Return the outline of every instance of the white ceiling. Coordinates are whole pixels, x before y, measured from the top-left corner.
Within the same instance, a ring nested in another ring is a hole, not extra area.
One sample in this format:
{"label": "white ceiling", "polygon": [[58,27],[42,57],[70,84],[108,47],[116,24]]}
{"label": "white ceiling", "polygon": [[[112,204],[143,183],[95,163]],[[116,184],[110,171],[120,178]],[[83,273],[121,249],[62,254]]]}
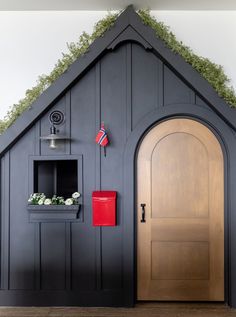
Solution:
{"label": "white ceiling", "polygon": [[[0,0],[0,11],[23,11],[46,10],[64,11],[65,10],[82,10],[97,11],[118,10],[123,9],[130,4],[131,4],[130,0],[68,0]],[[143,8],[148,8],[152,10],[236,10],[236,1],[234,0],[172,0],[133,0],[132,3],[136,9]]]}

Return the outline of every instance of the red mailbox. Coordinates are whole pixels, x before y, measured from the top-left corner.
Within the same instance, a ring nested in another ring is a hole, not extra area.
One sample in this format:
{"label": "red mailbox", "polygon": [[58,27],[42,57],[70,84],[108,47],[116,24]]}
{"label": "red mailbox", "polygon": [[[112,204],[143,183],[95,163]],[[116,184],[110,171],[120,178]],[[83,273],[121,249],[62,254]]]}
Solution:
{"label": "red mailbox", "polygon": [[116,224],[116,192],[114,191],[94,191],[92,195],[93,220],[93,226],[115,226]]}

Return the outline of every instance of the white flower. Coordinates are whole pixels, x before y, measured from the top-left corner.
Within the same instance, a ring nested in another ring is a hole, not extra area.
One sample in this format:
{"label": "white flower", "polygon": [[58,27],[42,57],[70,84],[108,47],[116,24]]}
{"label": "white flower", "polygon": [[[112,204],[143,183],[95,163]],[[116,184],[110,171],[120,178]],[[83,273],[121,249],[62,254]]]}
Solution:
{"label": "white flower", "polygon": [[42,198],[38,201],[38,205],[43,205],[44,203],[44,199]]}
{"label": "white flower", "polygon": [[72,194],[72,198],[76,199],[80,197],[81,196],[79,192],[75,192]]}
{"label": "white flower", "polygon": [[69,198],[65,200],[65,205],[73,205],[73,199],[71,198]]}
{"label": "white flower", "polygon": [[51,205],[52,204],[52,200],[48,198],[44,200],[44,205]]}

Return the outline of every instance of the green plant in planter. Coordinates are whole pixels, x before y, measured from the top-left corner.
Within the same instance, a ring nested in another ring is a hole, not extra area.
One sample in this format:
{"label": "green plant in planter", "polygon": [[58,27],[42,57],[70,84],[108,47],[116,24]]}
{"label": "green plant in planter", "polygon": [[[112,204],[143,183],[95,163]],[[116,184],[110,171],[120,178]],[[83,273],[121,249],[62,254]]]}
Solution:
{"label": "green plant in planter", "polygon": [[59,196],[53,195],[52,199],[51,200],[51,204],[54,205],[64,205],[65,203],[65,202],[64,198]]}
{"label": "green plant in planter", "polygon": [[45,194],[43,193],[35,193],[31,194],[28,200],[28,203],[31,205],[42,205],[44,202],[46,198]]}
{"label": "green plant in planter", "polygon": [[64,197],[53,195],[53,197],[51,198],[46,197],[44,193],[35,193],[31,194],[28,200],[29,205],[76,205],[79,203],[78,200],[81,195],[79,192],[74,192],[70,198],[67,198],[65,201]]}

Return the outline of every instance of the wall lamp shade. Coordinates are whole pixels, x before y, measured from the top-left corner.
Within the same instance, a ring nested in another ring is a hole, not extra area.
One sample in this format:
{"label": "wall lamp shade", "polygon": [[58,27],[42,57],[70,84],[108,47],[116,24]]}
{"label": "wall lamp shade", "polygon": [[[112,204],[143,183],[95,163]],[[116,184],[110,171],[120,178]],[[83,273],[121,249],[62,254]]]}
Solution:
{"label": "wall lamp shade", "polygon": [[69,137],[58,134],[56,128],[53,126],[52,125],[50,129],[50,133],[49,135],[40,137],[41,140],[48,140],[49,142],[49,148],[54,149],[56,149],[58,146],[58,142],[56,141],[64,140],[68,140],[71,138]]}

